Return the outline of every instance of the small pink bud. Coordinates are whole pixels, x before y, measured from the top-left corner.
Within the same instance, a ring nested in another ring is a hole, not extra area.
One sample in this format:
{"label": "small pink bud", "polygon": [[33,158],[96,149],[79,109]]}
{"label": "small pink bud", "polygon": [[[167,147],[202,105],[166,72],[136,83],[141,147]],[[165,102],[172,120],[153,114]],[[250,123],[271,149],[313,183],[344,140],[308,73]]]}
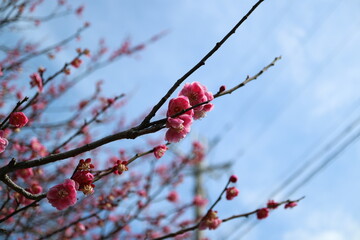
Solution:
{"label": "small pink bud", "polygon": [[287,209],[288,208],[292,208],[298,205],[297,204],[296,202],[290,202],[286,204],[284,208]]}
{"label": "small pink bud", "polygon": [[280,205],[278,203],[273,200],[269,200],[267,204],[267,208],[271,209],[275,209]]}
{"label": "small pink bud", "polygon": [[219,93],[220,93],[226,90],[226,86],[224,85],[222,85],[219,89]]}
{"label": "small pink bud", "polygon": [[172,191],[168,194],[167,199],[171,202],[177,202],[179,199],[179,197],[177,193],[178,192]]}
{"label": "small pink bud", "polygon": [[236,175],[232,175],[229,180],[230,182],[235,183],[237,182],[238,178]]}

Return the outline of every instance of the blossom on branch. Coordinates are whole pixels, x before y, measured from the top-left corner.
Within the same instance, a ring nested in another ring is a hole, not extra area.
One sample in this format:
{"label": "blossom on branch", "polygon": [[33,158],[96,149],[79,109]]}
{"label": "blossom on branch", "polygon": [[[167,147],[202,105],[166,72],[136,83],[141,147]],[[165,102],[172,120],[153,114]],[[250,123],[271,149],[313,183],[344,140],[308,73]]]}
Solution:
{"label": "blossom on branch", "polygon": [[26,115],[22,112],[14,112],[10,114],[9,122],[10,124],[17,128],[20,128],[24,126],[28,123],[28,119]]}
{"label": "blossom on branch", "polygon": [[[186,96],[179,96],[179,97],[171,99],[169,103],[167,114],[167,117],[170,117],[178,113],[191,107],[189,100]],[[194,111],[192,110],[190,110],[186,112],[181,115],[188,115],[192,117],[194,115]]]}
{"label": "blossom on branch", "polygon": [[269,200],[267,204],[267,208],[272,209],[276,209],[279,205],[279,203],[278,203],[273,200]]}
{"label": "blossom on branch", "polygon": [[199,228],[200,230],[204,230],[207,228],[211,230],[213,230],[217,228],[222,222],[222,220],[218,218],[217,213],[217,211],[210,210],[202,220],[200,223]]}
{"label": "blossom on branch", "polygon": [[192,120],[192,117],[188,115],[184,114],[176,118],[170,118],[170,116],[167,120],[166,126],[169,128],[165,136],[165,140],[169,142],[178,142],[182,139],[190,132]]}
{"label": "blossom on branch", "polygon": [[285,209],[290,208],[296,207],[297,205],[297,203],[295,202],[290,202],[286,203],[286,205],[284,207]]}
{"label": "blossom on branch", "polygon": [[117,160],[116,165],[112,168],[114,169],[114,173],[120,175],[125,171],[128,171],[128,166],[127,168],[128,161],[125,161]]}
{"label": "blossom on branch", "polygon": [[82,60],[78,58],[76,58],[70,63],[73,67],[78,68],[81,66],[82,62]]}
{"label": "blossom on branch", "polygon": [[66,179],[63,183],[55,186],[51,188],[48,192],[46,197],[51,205],[59,210],[62,210],[74,205],[77,201],[76,185],[75,181],[70,179]]}
{"label": "blossom on branch", "polygon": [[238,196],[239,192],[239,190],[235,187],[231,187],[227,189],[226,192],[226,198],[227,200],[231,200],[237,196]]}
{"label": "blossom on branch", "polygon": [[154,156],[158,159],[159,159],[164,155],[168,148],[166,145],[160,145],[154,148]]}
{"label": "blossom on branch", "polygon": [[[211,92],[209,92],[205,86],[198,82],[194,82],[192,83],[186,83],[182,90],[180,91],[179,96],[187,96],[192,107],[196,105],[204,102],[213,100],[214,98]],[[196,120],[201,118],[205,116],[205,114],[213,109],[213,104],[211,103],[206,103],[208,104],[201,105],[195,108],[194,109],[194,119]]]}
{"label": "blossom on branch", "polygon": [[260,208],[262,209],[258,209],[256,213],[257,217],[259,220],[267,218],[269,215],[269,209],[267,208]]}
{"label": "blossom on branch", "polygon": [[235,175],[234,175],[230,176],[230,177],[229,181],[233,183],[236,183],[238,179],[239,178]]}

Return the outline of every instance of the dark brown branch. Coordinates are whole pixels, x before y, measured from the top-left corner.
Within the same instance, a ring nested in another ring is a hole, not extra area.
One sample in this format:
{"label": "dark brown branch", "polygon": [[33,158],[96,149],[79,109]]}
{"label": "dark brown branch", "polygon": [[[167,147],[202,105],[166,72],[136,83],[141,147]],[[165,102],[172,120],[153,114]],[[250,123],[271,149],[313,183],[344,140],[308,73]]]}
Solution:
{"label": "dark brown branch", "polygon": [[0,128],[1,130],[5,128],[6,125],[5,125],[7,121],[10,117],[11,114],[17,111],[17,110],[22,104],[28,100],[28,97],[26,97],[22,100],[17,102],[16,106],[13,109],[3,121],[0,125]]}
{"label": "dark brown branch", "polygon": [[153,108],[151,111],[145,118],[141,124],[141,126],[145,126],[149,124],[151,119],[155,116],[156,113],[167,100],[175,90],[179,87],[181,83],[196,71],[202,66],[206,64],[204,63],[225,43],[230,36],[236,32],[236,31],[242,24],[252,13],[264,0],[259,0],[237,24],[225,35],[221,41],[217,42],[215,46],[191,69],[188,72],[175,82],[175,83],[169,90]]}
{"label": "dark brown branch", "polygon": [[[166,235],[158,238],[152,239],[155,240],[160,240],[169,238],[177,236],[187,232],[193,231],[199,227],[200,223],[197,224],[191,227],[179,230],[179,231],[172,233]],[[259,209],[256,209],[256,210],[242,214],[236,215],[223,219],[222,218],[222,222],[226,222],[231,220],[234,219],[239,218],[248,217],[252,215],[256,214]],[[305,198],[306,197],[302,197],[302,198],[295,200],[287,200],[279,203],[278,207],[279,206],[289,203],[294,202],[298,202]]]}

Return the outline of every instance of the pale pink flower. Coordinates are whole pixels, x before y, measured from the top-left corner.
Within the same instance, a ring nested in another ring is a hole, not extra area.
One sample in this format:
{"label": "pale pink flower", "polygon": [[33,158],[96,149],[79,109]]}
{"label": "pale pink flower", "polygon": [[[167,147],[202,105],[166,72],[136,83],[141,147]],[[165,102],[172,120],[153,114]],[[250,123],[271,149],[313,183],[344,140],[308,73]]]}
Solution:
{"label": "pale pink flower", "polygon": [[[184,96],[179,96],[179,97],[171,99],[169,103],[167,114],[167,117],[170,117],[182,111],[191,107],[188,97]],[[193,116],[194,112],[192,109],[188,111],[182,114],[182,115],[186,115]]]}
{"label": "pale pink flower", "polygon": [[154,148],[154,154],[157,159],[159,159],[164,155],[168,148],[166,145],[160,145]]}
{"label": "pale pink flower", "polygon": [[62,210],[74,205],[77,201],[76,194],[77,196],[75,185],[75,181],[70,179],[66,179],[63,183],[55,186],[51,188],[50,189],[47,194],[47,198],[48,200],[51,205],[59,210]]}
{"label": "pale pink flower", "polygon": [[190,132],[192,120],[192,117],[188,115],[184,114],[176,118],[169,118],[168,117],[166,126],[169,128],[165,136],[165,140],[169,142],[178,142],[182,139]]}
{"label": "pale pink flower", "polygon": [[2,67],[0,64],[0,77],[3,76]]}
{"label": "pale pink flower", "polygon": [[38,92],[40,92],[40,94],[43,90],[43,84],[41,76],[40,77],[39,73],[36,72],[31,75],[30,76],[31,79],[30,83],[31,87],[33,87],[37,86],[38,88]]}
{"label": "pale pink flower", "polygon": [[4,136],[4,131],[2,130],[0,130],[0,153],[4,152],[5,150],[8,145],[8,141]]}
{"label": "pale pink flower", "polygon": [[213,230],[217,228],[222,222],[222,220],[218,218],[217,213],[217,211],[210,210],[202,220],[200,223],[199,228],[200,230],[204,230],[207,228],[211,230]]}
{"label": "pale pink flower", "polygon": [[226,192],[226,198],[227,200],[231,200],[237,196],[238,196],[239,192],[239,190],[235,187],[231,187],[227,189]]}
{"label": "pale pink flower", "polygon": [[9,123],[17,128],[20,128],[24,126],[28,123],[28,119],[26,115],[22,112],[12,112],[9,119]]}

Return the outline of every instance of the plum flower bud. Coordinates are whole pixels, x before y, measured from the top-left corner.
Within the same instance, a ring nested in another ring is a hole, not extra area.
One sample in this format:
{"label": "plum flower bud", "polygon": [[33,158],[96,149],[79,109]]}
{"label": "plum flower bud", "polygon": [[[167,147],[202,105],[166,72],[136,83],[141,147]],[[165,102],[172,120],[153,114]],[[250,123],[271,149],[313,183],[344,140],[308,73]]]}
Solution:
{"label": "plum flower bud", "polygon": [[94,168],[94,166],[91,162],[91,158],[87,158],[86,160],[82,159],[79,161],[78,170],[83,170],[87,171],[93,168]]}
{"label": "plum flower bud", "polygon": [[256,214],[258,219],[260,220],[263,219],[267,218],[269,215],[269,209],[267,208],[260,208],[262,209],[258,209]]}
{"label": "plum flower bud", "polygon": [[236,175],[232,175],[229,180],[230,182],[235,183],[237,182],[238,178]]}
{"label": "plum flower bud", "polygon": [[76,58],[70,63],[73,67],[78,68],[81,66],[82,62],[82,60],[78,58]]}
{"label": "plum flower bud", "polygon": [[240,191],[236,188],[234,187],[230,187],[232,188],[228,188],[226,191],[226,198],[227,200],[231,200],[237,196],[238,196],[239,192]]}
{"label": "plum flower bud", "polygon": [[204,230],[207,228],[211,230],[213,230],[215,229],[221,224],[222,220],[218,218],[217,213],[217,211],[210,210],[202,220],[200,223],[199,228],[200,230]]}
{"label": "plum flower bud", "polygon": [[279,203],[278,203],[273,200],[269,200],[267,204],[267,208],[272,209],[276,209],[279,205]]}
{"label": "plum flower bud", "polygon": [[288,202],[284,207],[285,209],[289,208],[293,208],[293,207],[297,206],[297,203],[295,202]]}
{"label": "plum flower bud", "polygon": [[226,86],[224,85],[222,85],[219,89],[219,93],[224,92],[226,90]]}
{"label": "plum flower bud", "polygon": [[164,155],[168,148],[166,145],[160,145],[154,148],[154,154],[157,159],[159,159]]}
{"label": "plum flower bud", "polygon": [[18,128],[20,128],[26,125],[28,121],[28,119],[24,113],[22,112],[14,112],[12,113],[11,113],[9,121],[10,124]]}
{"label": "plum flower bud", "polygon": [[77,201],[76,194],[75,181],[70,179],[66,179],[63,183],[55,186],[51,188],[48,192],[46,197],[51,205],[59,210],[62,210],[74,205]]}
{"label": "plum flower bud", "polygon": [[94,189],[95,185],[93,184],[86,184],[84,185],[83,185],[81,189],[78,190],[82,191],[85,195],[90,195],[94,193]]}
{"label": "plum flower bud", "polygon": [[4,139],[4,131],[2,130],[0,130],[0,153],[4,152],[5,150],[8,145],[8,141],[5,137]]}
{"label": "plum flower bud", "polygon": [[168,194],[167,199],[168,201],[176,203],[174,202],[177,202],[179,199],[179,195],[176,193],[178,192],[172,191]]}

